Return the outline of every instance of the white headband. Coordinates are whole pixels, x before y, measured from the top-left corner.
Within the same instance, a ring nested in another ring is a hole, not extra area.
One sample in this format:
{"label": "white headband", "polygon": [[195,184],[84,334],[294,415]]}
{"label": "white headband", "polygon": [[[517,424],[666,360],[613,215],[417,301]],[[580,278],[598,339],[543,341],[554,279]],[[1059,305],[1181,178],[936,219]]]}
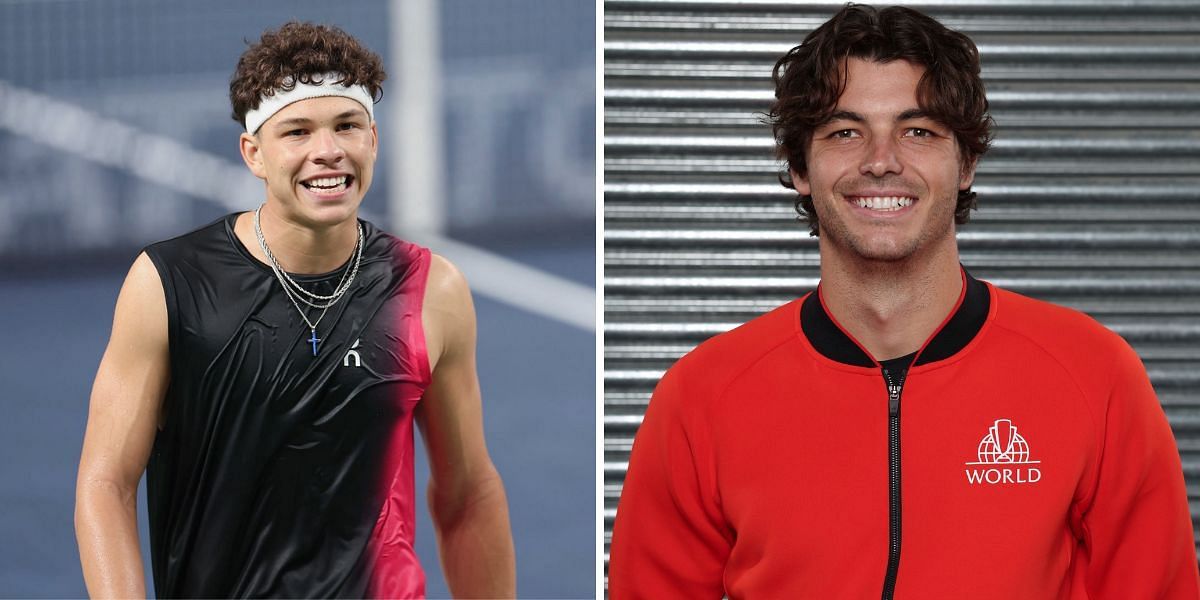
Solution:
{"label": "white headband", "polygon": [[273,115],[287,106],[298,101],[319,97],[339,96],[355,100],[365,108],[369,117],[373,122],[373,97],[364,85],[347,86],[337,83],[344,76],[339,73],[332,72],[310,77],[311,83],[295,82],[290,77],[284,84],[295,83],[291,90],[276,89],[272,95],[262,97],[258,108],[247,111],[245,118],[246,131],[253,134]]}

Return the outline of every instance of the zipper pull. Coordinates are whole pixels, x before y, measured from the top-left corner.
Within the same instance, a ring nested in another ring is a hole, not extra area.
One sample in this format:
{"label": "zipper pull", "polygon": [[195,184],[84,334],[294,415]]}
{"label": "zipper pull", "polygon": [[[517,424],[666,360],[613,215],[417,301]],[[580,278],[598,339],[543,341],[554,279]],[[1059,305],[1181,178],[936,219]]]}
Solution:
{"label": "zipper pull", "polygon": [[889,403],[889,416],[896,416],[898,413],[901,391],[902,385],[894,384],[888,383]]}
{"label": "zipper pull", "polygon": [[898,417],[900,400],[908,369],[910,365],[905,364],[901,365],[894,363],[903,359],[895,359],[892,361],[884,361],[891,364],[881,364],[881,370],[887,389],[889,400],[889,416],[894,417]]}

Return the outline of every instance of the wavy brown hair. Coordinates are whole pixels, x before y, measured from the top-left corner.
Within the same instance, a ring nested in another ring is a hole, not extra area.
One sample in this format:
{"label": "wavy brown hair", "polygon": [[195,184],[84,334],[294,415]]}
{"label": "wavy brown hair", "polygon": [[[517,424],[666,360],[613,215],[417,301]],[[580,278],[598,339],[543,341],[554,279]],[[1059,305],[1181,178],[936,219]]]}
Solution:
{"label": "wavy brown hair", "polygon": [[[894,6],[882,9],[849,3],[780,59],[772,70],[776,97],[765,120],[773,127],[778,158],[786,159],[788,168],[801,176],[807,176],[806,155],[815,129],[828,122],[845,87],[845,63],[850,57],[884,63],[903,59],[926,69],[916,89],[919,108],[954,132],[963,165],[972,164],[991,146],[993,121],[988,112],[977,47],[966,35],[948,29],[932,18],[912,9]],[[795,202],[797,213],[808,221],[812,235],[819,235],[819,223],[811,195],[799,195]],[[976,193],[969,190],[959,191],[955,215],[956,224],[966,223],[976,203]],[[779,177],[784,186],[795,189],[788,172]]]}
{"label": "wavy brown hair", "polygon": [[292,21],[275,30],[266,30],[258,42],[250,45],[240,58],[230,83],[230,99],[233,111],[231,117],[245,127],[245,113],[258,107],[263,97],[271,95],[277,90],[291,90],[295,82],[312,83],[312,77],[329,72],[340,72],[345,76],[337,82],[347,86],[364,85],[377,103],[382,97],[382,83],[386,77],[381,58],[344,31],[334,26]]}

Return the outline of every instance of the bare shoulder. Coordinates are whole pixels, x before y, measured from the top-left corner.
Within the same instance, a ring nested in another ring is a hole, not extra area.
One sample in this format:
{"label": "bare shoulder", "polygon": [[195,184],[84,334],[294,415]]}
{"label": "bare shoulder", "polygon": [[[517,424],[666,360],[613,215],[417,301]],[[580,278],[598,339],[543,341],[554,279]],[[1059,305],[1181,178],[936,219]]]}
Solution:
{"label": "bare shoulder", "polygon": [[167,368],[169,345],[168,316],[164,287],[158,272],[148,255],[142,252],[135,260],[127,275],[116,303],[110,340],[98,374],[98,380],[105,378],[123,379],[135,375],[162,378]]}
{"label": "bare shoulder", "polygon": [[470,303],[470,290],[466,279],[462,272],[450,261],[444,257],[435,253],[431,257],[431,262],[426,287],[425,306],[437,310],[452,310],[466,308]]}
{"label": "bare shoulder", "polygon": [[130,267],[130,271],[125,277],[125,284],[121,288],[121,294],[135,301],[142,300],[160,300],[166,309],[166,299],[163,294],[162,281],[149,255],[144,252],[139,254]]}
{"label": "bare shoulder", "polygon": [[165,346],[167,341],[167,312],[164,288],[158,272],[148,255],[143,252],[136,258],[127,275],[119,295],[114,316],[113,331],[113,341],[141,342],[142,346],[152,344]]}
{"label": "bare shoulder", "polygon": [[432,254],[423,304],[422,319],[426,334],[426,340],[432,367],[443,358],[465,351],[473,351],[475,335],[475,314],[469,286],[465,276],[453,263],[441,255]]}

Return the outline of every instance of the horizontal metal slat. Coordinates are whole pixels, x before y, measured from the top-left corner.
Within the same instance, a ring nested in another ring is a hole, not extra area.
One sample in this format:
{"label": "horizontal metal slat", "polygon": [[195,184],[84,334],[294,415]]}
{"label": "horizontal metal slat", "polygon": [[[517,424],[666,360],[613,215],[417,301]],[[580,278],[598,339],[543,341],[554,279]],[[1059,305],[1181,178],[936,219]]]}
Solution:
{"label": "horizontal metal slat", "polygon": [[[1073,197],[1083,197],[1098,201],[1118,201],[1133,205],[1150,205],[1161,202],[1176,203],[1200,202],[1200,187],[1196,186],[1197,177],[1161,177],[1137,179],[1124,178],[1120,181],[1109,181],[1099,178],[1077,178],[1061,176],[1042,180],[1026,178],[1008,178],[1002,183],[978,182],[971,187],[982,198],[995,199],[1000,202],[1016,199],[1024,201],[1052,202]],[[739,202],[745,199],[756,200],[779,198],[785,202],[795,197],[795,192],[769,180],[731,183],[687,182],[604,182],[605,200],[625,200],[676,199],[688,201],[717,199],[723,201]]]}
{"label": "horizontal metal slat", "polygon": [[[988,98],[992,110],[1029,109],[1059,109],[1108,107],[1162,109],[1189,109],[1200,106],[1200,85],[1182,84],[1167,86],[1139,83],[1125,83],[1101,87],[1075,83],[1038,82],[1036,87],[1027,86],[1023,89],[1010,83],[998,83],[989,87]],[[773,90],[767,85],[753,87],[735,86],[721,87],[719,82],[709,82],[704,86],[656,86],[636,87],[613,82],[604,88],[604,99],[606,106],[702,106],[745,107],[748,111],[765,110],[773,100]]]}
{"label": "horizontal metal slat", "polygon": [[[668,298],[648,296],[630,296],[614,293],[606,297],[604,307],[606,322],[620,322],[643,316],[662,320],[681,319],[689,315],[729,315],[722,320],[743,322],[797,298],[792,295],[766,294],[753,297],[676,295]],[[1073,296],[1065,298],[1043,298],[1097,317],[1139,315],[1175,316],[1189,316],[1200,315],[1200,302],[1190,297],[1115,297],[1105,296]],[[991,277],[986,269],[978,269],[969,261],[963,260],[976,278],[990,281]]]}
{"label": "horizontal metal slat", "polygon": [[[1018,66],[1005,63],[986,63],[983,74],[985,82],[1016,81],[1110,81],[1117,82],[1140,81],[1200,81],[1200,75],[1185,63],[1179,66],[1144,65],[1134,66],[1107,64],[1024,65]],[[642,61],[614,60],[605,62],[604,74],[606,78],[673,80],[706,80],[721,79],[747,81],[769,79],[772,65],[706,62],[682,60],[650,62]]]}
{"label": "horizontal metal slat", "polygon": [[[1192,110],[1162,109],[1125,110],[1119,107],[1091,107],[1027,110],[1016,107],[997,107],[993,105],[990,112],[1001,127],[1043,128],[1060,129],[1151,128],[1172,129],[1200,127],[1200,114]],[[755,134],[769,129],[762,123],[762,115],[752,110],[732,110],[719,107],[702,107],[640,106],[610,106],[604,113],[605,131],[612,134],[644,131],[644,128],[673,129],[693,128],[699,126],[729,130],[749,129]]]}
{"label": "horizontal metal slat", "polygon": [[[1101,293],[1163,295],[1200,295],[1200,276],[1174,277],[1168,273],[1163,275],[1131,277],[1116,279],[1093,277],[1082,277],[1069,279],[1017,278],[992,278],[993,282],[1001,287],[1029,295],[1060,294],[1065,295],[1071,293],[1095,295]],[[662,277],[644,276],[605,276],[606,290],[619,291],[639,290],[643,293],[694,292],[701,290],[708,292],[741,293],[746,295],[815,288],[817,277],[785,276],[768,277],[699,275]]]}
{"label": "horizontal metal slat", "polygon": [[[1106,250],[1148,248],[1164,251],[1175,249],[1196,249],[1200,244],[1200,231],[1190,223],[1157,224],[1153,227],[1127,227],[1104,224],[1078,225],[1059,224],[1051,225],[1032,224],[1019,230],[990,230],[980,227],[965,228],[957,234],[960,244],[973,249],[990,248],[1094,248]],[[772,244],[798,244],[815,248],[816,242],[805,229],[798,227],[784,229],[744,227],[740,228],[672,229],[636,228],[609,229],[604,232],[605,242],[636,242],[643,245],[710,244],[715,247],[725,245],[743,245],[748,248]]]}
{"label": "horizontal metal slat", "polygon": [[[960,232],[993,230],[1003,224],[1009,227],[1022,229],[1042,226],[1047,222],[1056,222],[1063,226],[1110,224],[1124,224],[1130,227],[1148,227],[1160,224],[1181,224],[1195,222],[1194,216],[1200,207],[1160,205],[1146,207],[1074,200],[1057,204],[1006,204],[989,197],[986,204],[972,212],[970,222],[958,227]],[[613,236],[620,236],[620,231],[642,229],[651,224],[666,229],[685,227],[691,229],[731,227],[761,229],[766,227],[783,230],[799,228],[807,232],[807,225],[800,222],[791,202],[785,200],[777,203],[755,203],[740,207],[726,204],[647,204],[642,206],[613,204],[605,212],[614,229]],[[1178,257],[1164,256],[1167,260]]]}
{"label": "horizontal metal slat", "polygon": [[[985,36],[975,36],[982,63],[1020,62],[1041,64],[1054,63],[1161,63],[1200,61],[1200,46],[1195,45],[1195,36],[1185,35],[1132,36],[1113,35],[1071,36],[1059,35],[1049,41],[1038,38],[1004,38],[992,40]],[[660,59],[664,57],[703,57],[722,62],[740,62],[770,65],[798,44],[799,40],[698,40],[686,39],[660,40],[627,39],[607,39],[603,44],[606,59]]]}
{"label": "horizontal metal slat", "polygon": [[[1186,317],[1172,315],[1164,317],[1109,317],[1101,321],[1106,327],[1130,341],[1176,342],[1181,341],[1200,343],[1200,316]],[[671,336],[684,335],[702,335],[706,337],[727,331],[740,325],[742,321],[714,321],[706,320],[701,322],[695,321],[666,322],[662,321],[638,322],[605,322],[604,335],[646,338],[658,334]],[[1200,366],[1200,356],[1193,356],[1194,361]]]}
{"label": "horizontal metal slat", "polygon": [[[976,176],[981,178],[1011,175],[1039,175],[1056,176],[1062,173],[1071,173],[1077,176],[1111,177],[1124,175],[1195,176],[1198,170],[1196,158],[1179,158],[1142,149],[1117,156],[1097,156],[1090,150],[1077,154],[1066,154],[1052,149],[1056,144],[1037,144],[1035,152],[1027,152],[1013,144],[998,145],[996,154],[989,152],[977,167]],[[644,179],[648,177],[666,175],[679,180],[700,177],[715,177],[751,176],[768,180],[783,171],[783,163],[765,153],[760,157],[748,157],[733,155],[710,156],[708,152],[666,154],[662,152],[644,152],[640,149],[616,148],[604,161],[604,167],[611,181]],[[1005,154],[1020,154],[1022,158],[1007,158]],[[1188,156],[1189,151],[1176,156]]]}
{"label": "horizontal metal slat", "polygon": [[[974,36],[991,33],[1052,34],[1068,31],[1078,33],[1127,33],[1135,31],[1142,35],[1162,33],[1194,33],[1200,30],[1200,19],[1185,19],[1176,14],[1165,15],[1115,10],[1100,14],[1081,15],[1074,11],[1060,13],[1053,20],[1040,15],[1006,13],[987,15],[962,15],[951,8],[935,17],[949,28]],[[684,32],[708,32],[724,35],[776,33],[788,33],[802,37],[825,22],[831,13],[810,9],[803,12],[792,12],[757,10],[724,11],[717,13],[696,11],[656,12],[646,11],[636,12],[606,11],[604,22],[606,38],[627,36],[637,32],[651,31],[661,34]]]}
{"label": "horizontal metal slat", "polygon": [[[1103,2],[1087,0],[909,0],[905,5],[933,15],[949,12],[968,14],[1025,14],[1045,16],[1081,14],[1124,14],[1137,15],[1164,14],[1175,17],[1200,14],[1200,7],[1192,0],[1110,0]],[[834,1],[808,0],[606,0],[604,8],[606,14],[619,11],[684,10],[726,12],[732,10],[785,10],[813,12],[831,16],[845,4]]]}
{"label": "horizontal metal slat", "polygon": [[[1148,155],[1157,157],[1184,156],[1200,156],[1200,132],[1191,131],[1171,132],[1160,132],[1148,137],[1143,131],[1104,130],[1100,131],[1042,131],[1035,135],[1024,135],[1018,130],[1003,130],[993,142],[986,156],[1061,156],[1065,154],[1080,157],[1108,156],[1137,157]],[[682,135],[676,134],[604,135],[606,157],[646,153],[662,154],[671,152],[699,155],[719,154],[723,157],[742,154],[770,157],[776,148],[776,142],[767,130],[758,135]],[[1200,175],[1200,164],[1194,163],[1191,173]]]}
{"label": "horizontal metal slat", "polygon": [[[985,251],[968,247],[960,249],[960,259],[974,270],[986,269],[993,274],[1020,270],[1035,274],[1039,272],[1069,269],[1073,272],[1090,269],[1100,272],[1110,269],[1200,269],[1200,253],[1175,253],[1164,256],[1162,252],[1151,250],[1129,250],[1107,253],[1101,258],[1095,252],[1070,248],[1045,250],[1036,254],[1014,251]],[[756,250],[716,248],[708,251],[697,249],[677,251],[657,251],[630,249],[605,251],[606,266],[616,272],[626,272],[625,268],[678,269],[682,268],[719,269],[734,267],[741,269],[783,268],[794,270],[819,267],[819,254],[813,250],[769,249]]]}

